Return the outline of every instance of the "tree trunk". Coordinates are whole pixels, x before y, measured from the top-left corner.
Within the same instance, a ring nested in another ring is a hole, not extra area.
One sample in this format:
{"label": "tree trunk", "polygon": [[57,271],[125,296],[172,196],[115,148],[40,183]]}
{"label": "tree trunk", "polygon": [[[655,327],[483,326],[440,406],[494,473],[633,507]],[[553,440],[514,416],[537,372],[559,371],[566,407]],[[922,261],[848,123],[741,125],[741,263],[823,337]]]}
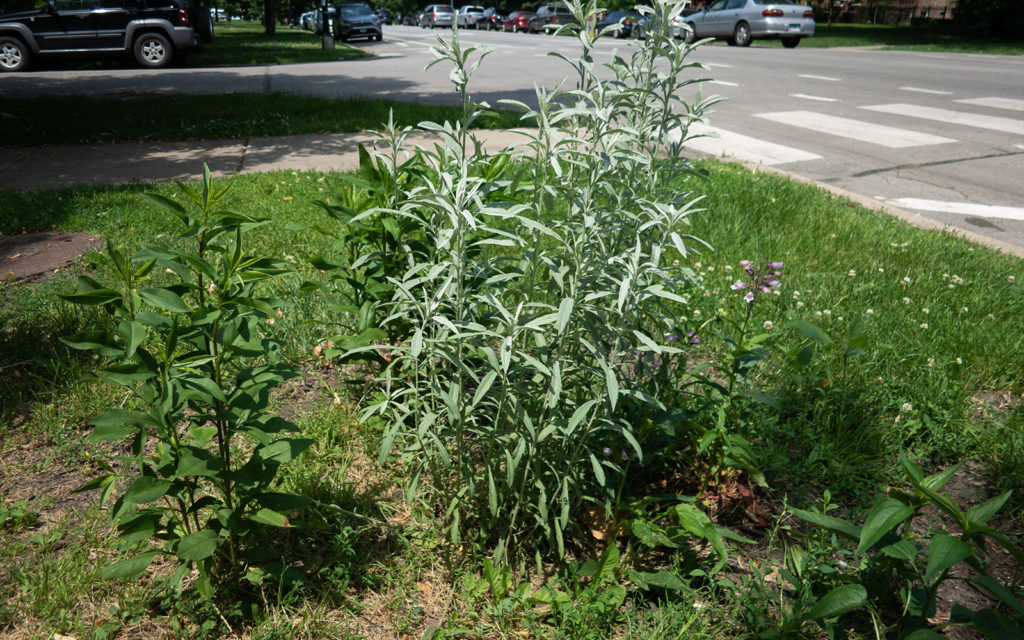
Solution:
{"label": "tree trunk", "polygon": [[265,36],[276,36],[276,16],[277,0],[264,0],[264,18]]}

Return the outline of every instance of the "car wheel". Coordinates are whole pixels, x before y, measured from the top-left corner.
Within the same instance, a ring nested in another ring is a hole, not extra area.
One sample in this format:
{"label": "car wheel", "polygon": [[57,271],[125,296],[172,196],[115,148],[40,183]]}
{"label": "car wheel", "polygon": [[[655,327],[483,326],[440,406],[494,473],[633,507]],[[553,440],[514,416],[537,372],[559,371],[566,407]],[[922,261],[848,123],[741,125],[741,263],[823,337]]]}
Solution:
{"label": "car wheel", "polygon": [[616,28],[616,29],[612,31],[611,36],[616,39],[618,39],[622,37],[622,29],[620,28]]}
{"label": "car wheel", "polygon": [[689,29],[685,31],[684,39],[685,43],[691,45],[696,42],[696,34],[695,27],[693,23],[688,23]]}
{"label": "car wheel", "polygon": [[513,25],[512,28],[512,32],[514,33],[518,33],[519,29],[518,30],[518,25]]}
{"label": "car wheel", "polygon": [[374,39],[379,42],[383,40],[383,35],[382,33],[378,33],[375,37]]}
{"label": "car wheel", "polygon": [[748,24],[744,22],[741,22],[736,25],[734,32],[733,39],[736,46],[745,47],[750,46],[752,40],[750,28]]}
{"label": "car wheel", "polygon": [[634,39],[641,40],[645,39],[645,35],[642,27],[637,25],[633,27],[631,34]]}
{"label": "car wheel", "polygon": [[793,48],[797,47],[801,38],[795,37],[793,38],[781,38],[781,42],[785,48]]}
{"label": "car wheel", "polygon": [[25,70],[29,64],[30,58],[30,54],[28,48],[21,40],[11,37],[0,37],[0,72],[12,72]]}
{"label": "car wheel", "polygon": [[155,33],[144,33],[136,39],[133,49],[135,58],[143,68],[163,68],[169,66],[173,60],[173,48],[169,40],[161,34]]}

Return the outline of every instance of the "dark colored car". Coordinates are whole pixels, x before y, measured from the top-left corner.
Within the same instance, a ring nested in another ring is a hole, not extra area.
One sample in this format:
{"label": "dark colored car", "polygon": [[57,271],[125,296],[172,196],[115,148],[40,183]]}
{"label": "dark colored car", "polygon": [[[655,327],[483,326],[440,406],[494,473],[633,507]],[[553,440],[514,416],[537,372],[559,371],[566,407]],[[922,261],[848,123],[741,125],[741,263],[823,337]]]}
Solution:
{"label": "dark colored car", "polygon": [[505,17],[501,15],[495,7],[490,7],[485,9],[480,19],[474,25],[476,29],[494,30],[502,29]]}
{"label": "dark colored car", "polygon": [[566,25],[578,25],[578,22],[568,9],[564,5],[558,4],[546,4],[539,7],[534,16],[530,18],[529,25],[529,32],[536,33],[552,31]]}
{"label": "dark colored car", "polygon": [[529,11],[512,11],[505,19],[502,23],[502,27],[503,31],[520,32],[525,32],[529,31],[530,25],[530,20],[535,14]]}
{"label": "dark colored car", "polygon": [[18,71],[26,69],[34,58],[65,56],[93,58],[105,55],[131,53],[142,67],[161,68],[183,60],[186,54],[201,48],[201,42],[213,40],[213,32],[209,9],[192,4],[185,0],[52,0],[37,9],[0,15],[0,71]]}
{"label": "dark colored car", "polygon": [[601,34],[606,29],[612,27],[608,34],[616,38],[622,38],[629,37],[632,33],[633,27],[640,18],[640,14],[635,11],[624,11],[620,10],[607,13],[602,19],[596,22],[595,29],[597,34]]}
{"label": "dark colored car", "polygon": [[392,14],[386,10],[382,9],[375,10],[375,14],[378,18],[381,24],[388,25],[392,25],[394,21]]}
{"label": "dark colored car", "polygon": [[343,42],[356,38],[365,38],[378,41],[382,41],[382,28],[378,17],[370,6],[364,3],[337,5],[335,12],[335,20],[333,28],[334,36]]}

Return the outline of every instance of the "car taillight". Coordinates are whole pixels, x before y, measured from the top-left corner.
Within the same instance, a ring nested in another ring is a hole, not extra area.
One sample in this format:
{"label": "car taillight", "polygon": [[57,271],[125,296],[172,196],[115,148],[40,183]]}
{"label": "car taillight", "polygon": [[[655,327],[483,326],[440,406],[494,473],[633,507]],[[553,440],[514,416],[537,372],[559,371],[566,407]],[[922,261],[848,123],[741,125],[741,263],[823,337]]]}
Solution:
{"label": "car taillight", "polygon": [[626,26],[630,26],[633,25],[633,21],[630,20],[626,20],[622,23]]}
{"label": "car taillight", "polygon": [[784,12],[780,9],[765,9],[762,13],[762,17],[784,17]]}
{"label": "car taillight", "polygon": [[177,21],[179,25],[186,26],[190,26],[190,20],[187,11],[183,10],[178,10],[177,15]]}
{"label": "car taillight", "polygon": [[813,10],[808,10],[804,12],[803,17],[806,18],[814,18],[814,14]]}

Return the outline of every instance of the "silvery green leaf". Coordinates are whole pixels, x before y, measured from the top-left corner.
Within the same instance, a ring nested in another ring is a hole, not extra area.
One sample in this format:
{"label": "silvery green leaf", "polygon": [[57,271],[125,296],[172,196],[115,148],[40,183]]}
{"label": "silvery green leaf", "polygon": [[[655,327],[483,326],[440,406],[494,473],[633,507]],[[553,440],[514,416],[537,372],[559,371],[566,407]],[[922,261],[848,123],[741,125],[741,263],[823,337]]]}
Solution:
{"label": "silvery green leaf", "polygon": [[567,297],[562,300],[559,306],[556,325],[556,331],[558,334],[562,334],[567,326],[573,309],[574,303],[572,298]]}

